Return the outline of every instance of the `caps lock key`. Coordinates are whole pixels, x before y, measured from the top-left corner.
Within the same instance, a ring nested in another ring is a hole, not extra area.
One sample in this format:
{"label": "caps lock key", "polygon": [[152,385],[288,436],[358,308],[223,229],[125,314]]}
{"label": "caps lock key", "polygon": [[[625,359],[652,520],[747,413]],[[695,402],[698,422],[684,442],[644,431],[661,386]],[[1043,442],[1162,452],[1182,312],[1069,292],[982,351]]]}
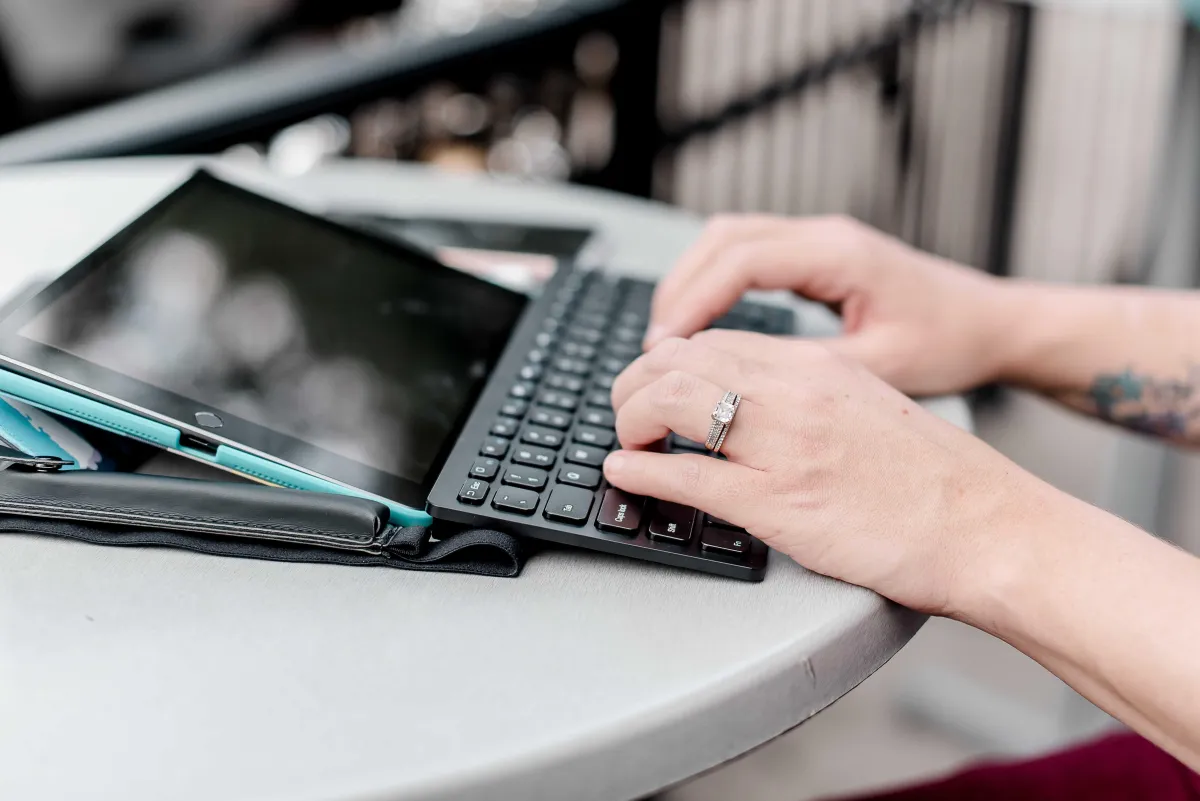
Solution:
{"label": "caps lock key", "polygon": [[596,523],[601,530],[632,536],[637,534],[641,526],[642,509],[644,498],[626,493],[617,489],[609,489],[605,494]]}

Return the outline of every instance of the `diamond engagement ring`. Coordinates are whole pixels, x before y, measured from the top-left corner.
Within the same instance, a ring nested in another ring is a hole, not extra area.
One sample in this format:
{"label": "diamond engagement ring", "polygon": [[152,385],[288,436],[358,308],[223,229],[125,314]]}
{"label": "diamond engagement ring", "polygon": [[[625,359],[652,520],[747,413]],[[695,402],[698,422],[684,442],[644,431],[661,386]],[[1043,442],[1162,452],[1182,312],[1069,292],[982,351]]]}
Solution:
{"label": "diamond engagement ring", "polygon": [[741,401],[741,396],[732,392],[726,392],[723,398],[716,406],[711,415],[712,423],[704,446],[715,455],[719,454],[733,421]]}

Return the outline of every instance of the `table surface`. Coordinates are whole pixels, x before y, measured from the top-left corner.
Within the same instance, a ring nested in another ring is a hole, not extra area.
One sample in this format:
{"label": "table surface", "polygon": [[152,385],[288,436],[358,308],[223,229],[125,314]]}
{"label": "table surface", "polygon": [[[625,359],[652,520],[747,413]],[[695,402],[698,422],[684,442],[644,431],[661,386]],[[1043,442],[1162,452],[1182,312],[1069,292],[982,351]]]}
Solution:
{"label": "table surface", "polygon": [[[535,557],[519,580],[220,559],[170,550],[101,548],[61,541],[4,536],[0,549],[0,797],[25,799],[435,799],[631,799],[684,780],[758,746],[805,720],[868,677],[910,639],[924,619],[867,591],[809,573],[776,553],[762,584],[748,584],[581,551],[555,550]],[[221,166],[227,176],[318,209],[461,215],[589,224],[603,230],[614,269],[643,276],[661,273],[698,233],[700,220],[667,207],[577,188],[515,185],[381,164],[345,161],[293,179],[267,175],[251,165]],[[69,266],[181,181],[195,163],[177,158],[34,166],[0,171],[0,301],[32,277],[49,277]],[[931,402],[939,414],[966,428],[971,418],[960,398]],[[824,324],[806,307],[809,324]]]}

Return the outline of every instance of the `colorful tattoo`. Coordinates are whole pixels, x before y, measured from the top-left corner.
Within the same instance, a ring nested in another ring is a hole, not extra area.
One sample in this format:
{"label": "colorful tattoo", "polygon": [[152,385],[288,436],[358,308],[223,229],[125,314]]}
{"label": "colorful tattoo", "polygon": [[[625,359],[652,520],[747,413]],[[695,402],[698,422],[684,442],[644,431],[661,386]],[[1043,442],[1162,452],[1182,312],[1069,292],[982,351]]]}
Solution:
{"label": "colorful tattoo", "polygon": [[1131,370],[1097,377],[1086,396],[1100,418],[1136,431],[1164,438],[1180,440],[1200,438],[1200,365],[1193,365],[1184,380],[1163,379],[1135,373]]}

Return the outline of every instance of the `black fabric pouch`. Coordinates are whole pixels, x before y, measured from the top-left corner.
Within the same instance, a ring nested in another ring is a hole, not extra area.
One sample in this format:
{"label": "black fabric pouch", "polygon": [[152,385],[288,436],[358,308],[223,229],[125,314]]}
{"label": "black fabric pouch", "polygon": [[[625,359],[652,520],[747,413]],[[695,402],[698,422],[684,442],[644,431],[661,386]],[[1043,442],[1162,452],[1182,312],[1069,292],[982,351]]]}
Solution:
{"label": "black fabric pouch", "polygon": [[271,488],[258,485],[87,471],[63,472],[28,472],[11,469],[0,472],[0,533],[47,535],[102,545],[174,547],[214,555],[288,562],[304,562],[450,572],[499,577],[518,577],[526,561],[526,552],[521,540],[502,532],[478,529],[437,531],[391,526],[388,507],[368,500],[346,496]]}

